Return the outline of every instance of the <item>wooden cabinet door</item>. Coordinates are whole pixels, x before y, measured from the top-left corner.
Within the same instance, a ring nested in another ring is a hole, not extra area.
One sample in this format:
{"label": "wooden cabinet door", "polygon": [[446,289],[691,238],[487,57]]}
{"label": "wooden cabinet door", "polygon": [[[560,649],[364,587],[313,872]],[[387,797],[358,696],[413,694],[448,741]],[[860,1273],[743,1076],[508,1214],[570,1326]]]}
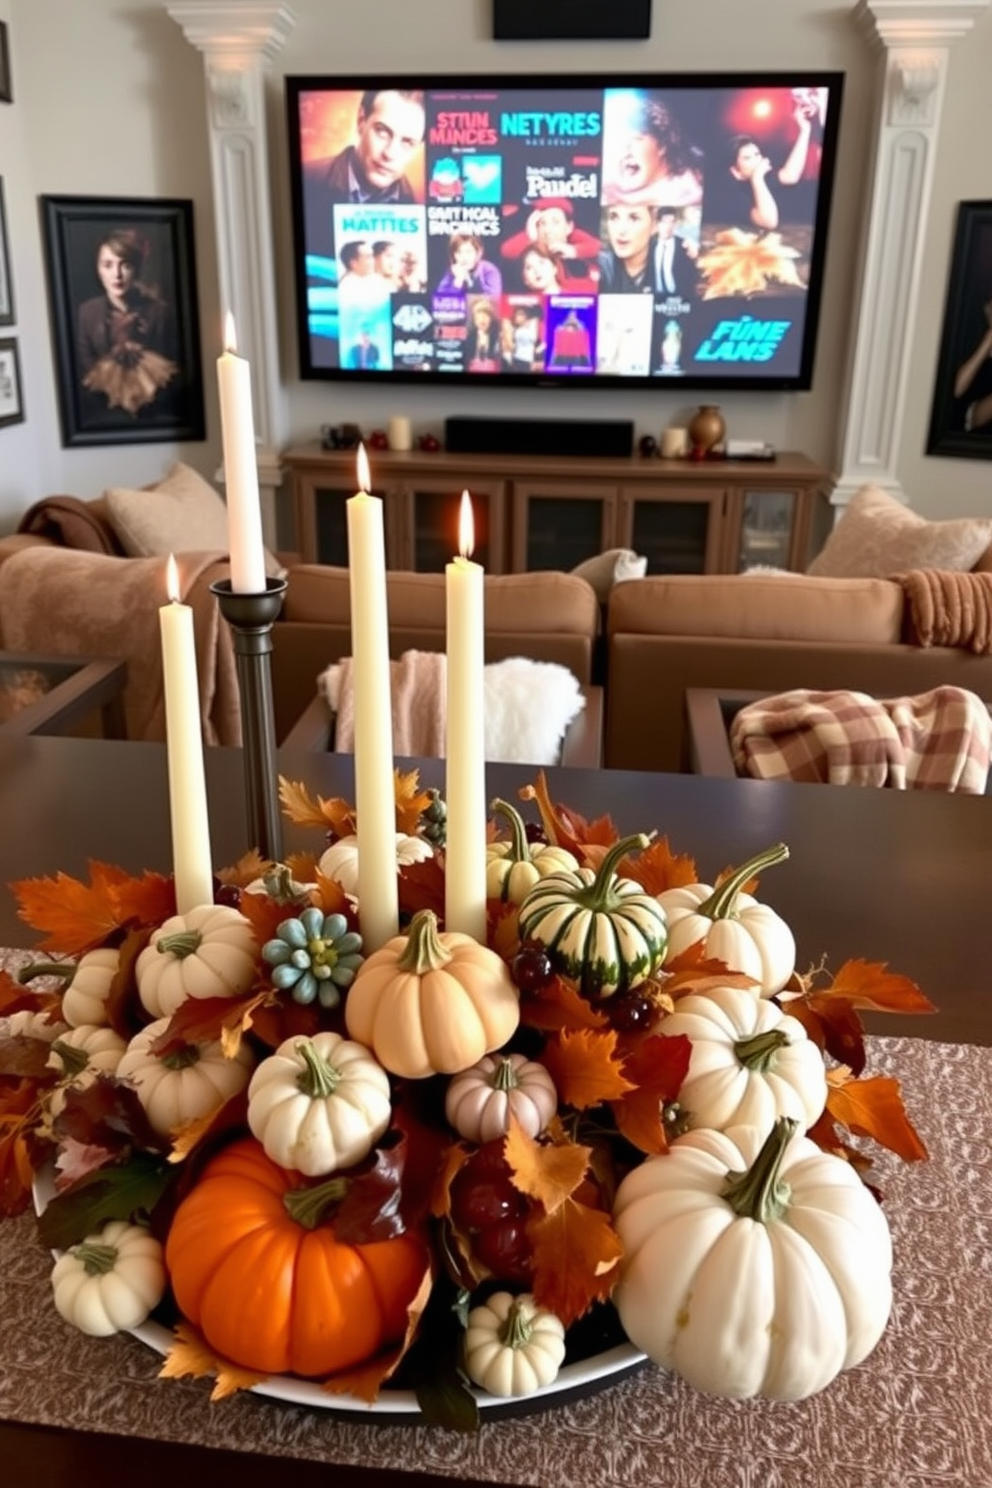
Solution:
{"label": "wooden cabinet door", "polygon": [[585,560],[615,545],[617,489],[613,484],[580,478],[573,480],[518,479],[513,482],[511,551],[511,569],[516,572],[532,570],[570,570]]}
{"label": "wooden cabinet door", "polygon": [[726,492],[718,487],[681,485],[667,480],[665,484],[621,487],[616,545],[634,550],[648,559],[648,572],[658,574],[694,574],[719,571]]}
{"label": "wooden cabinet door", "polygon": [[739,572],[757,566],[767,566],[804,572],[812,548],[822,536],[819,507],[830,507],[814,486],[778,486],[757,480],[734,491],[729,505],[725,554],[725,566],[729,572]]}
{"label": "wooden cabinet door", "polygon": [[505,572],[505,522],[506,490],[503,482],[447,477],[428,477],[417,474],[404,477],[395,487],[394,498],[398,519],[398,538],[396,556],[389,559],[392,567],[439,573],[458,552],[459,512],[463,490],[468,489],[472,503],[475,534],[473,558],[492,574]]}

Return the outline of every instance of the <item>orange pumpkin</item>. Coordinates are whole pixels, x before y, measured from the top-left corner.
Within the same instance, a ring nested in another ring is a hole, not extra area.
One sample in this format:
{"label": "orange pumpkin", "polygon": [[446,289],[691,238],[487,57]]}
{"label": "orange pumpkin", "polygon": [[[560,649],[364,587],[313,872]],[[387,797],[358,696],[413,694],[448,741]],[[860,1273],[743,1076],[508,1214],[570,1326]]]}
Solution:
{"label": "orange pumpkin", "polygon": [[185,1317],[200,1330],[211,1347],[233,1363],[258,1372],[321,1377],[357,1364],[403,1338],[408,1312],[429,1265],[424,1244],[412,1233],[364,1245],[342,1245],[326,1223],[310,1229],[292,1217],[284,1202],[288,1194],[304,1187],[299,1176],[272,1163],[258,1142],[249,1137],[233,1143],[208,1164],[196,1186],[178,1207],[166,1244],[166,1262],[176,1300]]}

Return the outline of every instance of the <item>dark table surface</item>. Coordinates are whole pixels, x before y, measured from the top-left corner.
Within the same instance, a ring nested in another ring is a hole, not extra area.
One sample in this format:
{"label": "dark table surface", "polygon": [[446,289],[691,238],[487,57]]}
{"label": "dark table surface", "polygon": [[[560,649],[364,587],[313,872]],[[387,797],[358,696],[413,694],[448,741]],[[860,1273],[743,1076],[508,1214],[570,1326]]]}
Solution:
{"label": "dark table surface", "polygon": [[[834,969],[851,956],[882,962],[917,981],[939,1010],[931,1017],[868,1020],[873,1031],[959,1042],[992,1043],[992,969],[986,952],[992,881],[992,799],[600,771],[549,771],[553,797],[592,817],[609,812],[619,830],[658,830],[677,851],[692,854],[704,879],[777,840],[789,844],[791,859],[763,876],[762,895],[790,924],[796,934],[800,970],[824,957]],[[158,745],[32,737],[0,741],[0,885],[38,875],[83,874],[95,858],[132,870],[169,870],[170,852],[166,755]],[[147,1488],[174,1481],[186,1468],[221,1485],[237,1478],[240,1488],[271,1481],[273,1461],[239,1454],[0,1422],[0,1479],[6,1488],[26,1484],[75,1488],[116,1480],[138,1464]],[[241,752],[217,749],[207,753],[213,856],[218,866],[234,861],[247,849]],[[351,759],[328,754],[281,756],[280,769],[288,778],[305,781],[313,794],[354,796]],[[344,1485],[427,1482],[411,1463],[411,1473],[337,1466],[334,1481]],[[17,917],[14,898],[0,886],[0,945],[28,946],[37,938]],[[534,768],[500,765],[489,769],[490,794],[510,796],[536,776]],[[299,1485],[326,1480],[328,1466],[297,1461],[279,1467]],[[320,848],[318,833],[287,826],[285,849]],[[443,764],[430,760],[420,764],[422,783],[443,786]]]}

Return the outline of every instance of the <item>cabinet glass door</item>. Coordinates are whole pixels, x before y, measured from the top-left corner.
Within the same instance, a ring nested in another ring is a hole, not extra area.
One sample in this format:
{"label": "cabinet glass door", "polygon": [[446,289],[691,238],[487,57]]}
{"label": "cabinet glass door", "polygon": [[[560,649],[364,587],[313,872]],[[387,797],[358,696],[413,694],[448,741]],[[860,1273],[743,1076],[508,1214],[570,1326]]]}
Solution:
{"label": "cabinet glass door", "polygon": [[502,483],[482,483],[472,480],[472,484],[418,480],[403,487],[404,531],[394,566],[425,572],[442,572],[459,550],[459,519],[462,491],[468,488],[472,505],[475,541],[472,557],[490,573],[504,572],[504,494]]}
{"label": "cabinet glass door", "polygon": [[630,548],[648,559],[648,572],[656,574],[698,574],[717,570],[724,496],[723,490],[693,492],[686,489],[667,493],[655,488],[650,493],[626,487],[622,493],[621,519],[618,536],[619,545]]}
{"label": "cabinet glass door", "polygon": [[751,488],[743,493],[739,546],[734,567],[740,572],[757,565],[789,569],[792,559],[793,530],[796,505],[796,492],[787,490],[759,490]]}
{"label": "cabinet glass door", "polygon": [[323,564],[346,567],[348,563],[346,501],[353,491],[314,488],[315,551],[315,558],[308,560]]}
{"label": "cabinet glass door", "polygon": [[613,538],[616,507],[615,489],[608,487],[598,488],[591,483],[584,488],[564,482],[541,481],[517,486],[514,491],[513,514],[513,567],[515,571],[550,570],[568,571],[587,559],[615,545]]}

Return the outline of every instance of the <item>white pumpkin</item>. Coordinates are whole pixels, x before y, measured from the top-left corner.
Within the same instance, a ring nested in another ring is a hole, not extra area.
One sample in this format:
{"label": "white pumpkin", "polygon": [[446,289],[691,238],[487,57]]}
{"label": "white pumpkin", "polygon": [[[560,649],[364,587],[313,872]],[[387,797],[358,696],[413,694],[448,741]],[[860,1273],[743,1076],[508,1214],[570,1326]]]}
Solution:
{"label": "white pumpkin", "polygon": [[504,817],[509,824],[511,835],[509,841],[497,841],[487,846],[486,889],[487,897],[520,904],[535,885],[550,874],[564,871],[569,872],[579,868],[578,860],[567,850],[546,842],[528,843],[523,819],[510,803],[497,799],[492,802],[493,813]]}
{"label": "white pumpkin", "polygon": [[501,1290],[490,1296],[485,1303],[472,1309],[468,1316],[464,1347],[465,1370],[471,1380],[492,1395],[502,1397],[526,1396],[550,1384],[557,1378],[565,1352],[564,1329],[560,1320],[552,1313],[539,1307],[530,1293],[515,1296]]}
{"label": "white pumpkin", "polygon": [[270,1158],[281,1166],[311,1176],[326,1175],[352,1166],[366,1156],[391,1123],[391,1098],[388,1074],[365,1046],[327,1030],[306,1038],[289,1038],[257,1066],[249,1087],[248,1124]]}
{"label": "white pumpkin", "polygon": [[249,991],[255,978],[260,952],[250,923],[239,911],[227,906],[204,905],[169,919],[154,934],[136,962],[136,976],[141,1002],[153,1018],[171,1016],[186,998],[236,997]]}
{"label": "white pumpkin", "polygon": [[514,1116],[529,1137],[536,1137],[544,1130],[557,1108],[557,1092],[553,1079],[545,1066],[519,1053],[485,1055],[471,1067],[453,1077],[446,1092],[445,1113],[448,1121],[463,1139],[481,1144],[503,1136],[508,1132],[510,1116]]}
{"label": "white pumpkin", "polygon": [[111,987],[119,968],[120,952],[114,948],[99,948],[82,955],[63,994],[62,1005],[63,1016],[70,1025],[77,1027],[85,1024],[100,1025],[107,1023],[107,1003]]}
{"label": "white pumpkin", "polygon": [[82,1089],[89,1085],[100,1075],[111,1076],[115,1074],[127,1046],[125,1039],[107,1026],[85,1024],[64,1031],[53,1044],[46,1065],[59,1072],[61,1082],[51,1093],[49,1107],[52,1115],[58,1115],[65,1105],[65,1092],[67,1088]]}
{"label": "white pumpkin", "polygon": [[161,1244],[145,1227],[114,1219],[67,1251],[58,1258],[52,1272],[55,1307],[64,1319],[90,1336],[105,1336],[141,1325],[160,1300],[167,1284]]}
{"label": "white pumpkin", "polygon": [[782,990],[795,968],[795,942],[791,929],[775,911],[741,890],[741,886],[762,870],[788,858],[786,845],[778,844],[746,861],[718,886],[698,883],[664,891],[657,896],[668,918],[668,939],[665,959],[667,963],[694,944],[703,942],[706,958],[718,960],[730,970],[749,976],[756,982],[759,995],[767,998]]}
{"label": "white pumpkin", "polygon": [[708,1127],[723,1130],[734,1125],[755,1125],[767,1131],[780,1115],[796,1118],[804,1132],[816,1122],[824,1108],[828,1092],[823,1056],[798,1020],[784,1013],[775,1001],[756,998],[750,990],[717,987],[706,994],[691,994],[677,1000],[674,1012],[663,1021],[660,1032],[667,1036],[686,1035],[692,1044],[689,1068],[679,1094],[679,1104],[693,1128]]}
{"label": "white pumpkin", "polygon": [[130,1040],[117,1068],[117,1078],[132,1083],[154,1131],[167,1137],[190,1122],[205,1117],[247,1085],[254,1065],[254,1057],[246,1042],[241,1041],[237,1054],[232,1058],[225,1056],[219,1039],[187,1044],[175,1052],[161,1056],[152,1052],[152,1046],[168,1028],[171,1018],[163,1017],[148,1025]]}
{"label": "white pumpkin", "polygon": [[[319,861],[319,872],[325,877],[337,882],[346,894],[356,899],[358,895],[358,837],[348,836],[340,839],[325,850]],[[431,858],[434,853],[430,843],[420,836],[396,833],[396,850],[397,870]]]}
{"label": "white pumpkin", "polygon": [[768,1135],[756,1127],[692,1131],[674,1141],[667,1155],[646,1159],[621,1181],[612,1214],[623,1248],[619,1283],[613,1297],[628,1338],[662,1367],[676,1371],[698,1390],[732,1398],[802,1399],[823,1389],[839,1372],[863,1361],[881,1338],[891,1309],[892,1248],[887,1222],[877,1202],[850,1165],[795,1132],[795,1124],[782,1117]]}

